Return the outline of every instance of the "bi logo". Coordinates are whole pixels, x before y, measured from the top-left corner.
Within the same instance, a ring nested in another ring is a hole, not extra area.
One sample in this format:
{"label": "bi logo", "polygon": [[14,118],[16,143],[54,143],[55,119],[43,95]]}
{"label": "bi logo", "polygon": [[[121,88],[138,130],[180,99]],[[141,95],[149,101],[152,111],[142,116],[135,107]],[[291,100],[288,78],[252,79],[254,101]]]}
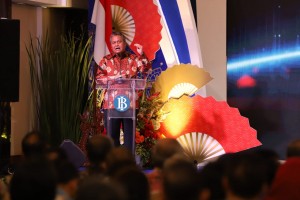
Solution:
{"label": "bi logo", "polygon": [[129,109],[130,107],[130,101],[128,97],[123,95],[120,95],[115,98],[113,103],[116,110],[122,112],[123,112]]}

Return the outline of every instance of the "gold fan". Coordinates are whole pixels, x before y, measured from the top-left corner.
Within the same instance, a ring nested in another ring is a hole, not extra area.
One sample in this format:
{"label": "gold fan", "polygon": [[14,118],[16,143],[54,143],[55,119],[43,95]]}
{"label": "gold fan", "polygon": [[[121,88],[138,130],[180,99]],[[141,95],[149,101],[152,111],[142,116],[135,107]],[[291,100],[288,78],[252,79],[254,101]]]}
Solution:
{"label": "gold fan", "polygon": [[160,92],[162,100],[166,101],[171,98],[179,98],[183,95],[189,95],[187,96],[193,95],[196,91],[209,82],[212,78],[209,73],[202,68],[197,67],[196,65],[186,64],[182,64],[178,65],[175,65],[163,72],[158,76],[156,81],[154,85],[156,91]]}
{"label": "gold fan", "polygon": [[200,163],[208,159],[225,154],[225,152],[223,148],[219,142],[217,140],[210,136],[206,134],[198,132],[192,132],[190,133],[184,134],[177,138],[177,141],[180,143],[184,150],[187,156],[192,160],[197,163]]}
{"label": "gold fan", "polygon": [[134,38],[135,34],[135,23],[133,18],[129,12],[125,9],[122,7],[116,5],[112,5],[111,8],[113,25],[113,29],[120,32],[125,36],[127,44],[130,45],[132,42]]}

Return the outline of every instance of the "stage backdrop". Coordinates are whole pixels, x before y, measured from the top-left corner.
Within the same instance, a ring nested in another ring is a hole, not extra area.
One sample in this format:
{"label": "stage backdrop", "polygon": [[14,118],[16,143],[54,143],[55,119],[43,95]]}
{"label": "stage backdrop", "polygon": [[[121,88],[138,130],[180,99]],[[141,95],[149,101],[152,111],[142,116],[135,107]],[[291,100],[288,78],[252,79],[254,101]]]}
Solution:
{"label": "stage backdrop", "polygon": [[231,106],[239,108],[242,115],[249,118],[251,126],[257,130],[258,134],[258,139],[263,143],[262,147],[274,149],[279,153],[281,160],[285,158],[286,149],[289,142],[300,137],[300,46],[300,0],[251,0],[227,0],[227,53],[228,61],[227,65],[228,83],[228,102]]}
{"label": "stage backdrop", "polygon": [[[89,0],[89,19],[90,23],[89,30],[90,34],[94,36],[94,48],[93,54],[95,62],[98,63],[103,56],[109,53],[110,43],[109,38],[112,31],[120,31],[125,35],[129,50],[135,52],[134,44],[138,43],[143,45],[145,53],[150,61],[152,61],[153,72],[150,78],[154,79],[162,71],[177,64],[188,63],[195,65],[201,68],[203,67],[198,35],[192,5],[195,7],[195,0],[182,0],[180,1],[172,0]],[[199,94],[206,95],[205,87],[199,90]],[[92,72],[90,77],[92,78]]]}
{"label": "stage backdrop", "polygon": [[[90,34],[94,36],[94,43],[93,52],[94,60],[97,64],[103,56],[109,52],[110,44],[109,38],[112,31],[116,30],[121,32],[125,35],[129,50],[135,52],[134,44],[139,43],[143,45],[146,55],[152,63],[154,73],[149,79],[154,80],[156,75],[160,74],[155,82],[155,88],[161,94],[161,98],[165,101],[171,98],[164,106],[164,110],[169,112],[162,124],[160,130],[164,137],[173,137],[182,141],[182,145],[190,158],[199,163],[205,160],[222,154],[226,152],[235,152],[259,146],[260,144],[256,137],[256,131],[250,126],[247,118],[241,116],[238,109],[229,107],[226,102],[218,102],[212,97],[206,97],[205,86],[213,77],[203,70],[202,60],[197,29],[190,0],[94,0],[90,0]],[[192,87],[191,94],[185,89]],[[199,95],[194,95],[196,90]],[[176,93],[180,90],[180,94]]]}

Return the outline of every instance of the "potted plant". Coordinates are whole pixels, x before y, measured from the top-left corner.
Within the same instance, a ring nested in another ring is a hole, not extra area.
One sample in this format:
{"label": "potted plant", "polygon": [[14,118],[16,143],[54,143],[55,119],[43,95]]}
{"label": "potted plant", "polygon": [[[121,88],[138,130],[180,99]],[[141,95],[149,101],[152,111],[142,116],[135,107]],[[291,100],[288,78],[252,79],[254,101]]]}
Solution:
{"label": "potted plant", "polygon": [[35,39],[31,37],[30,42],[26,47],[29,59],[33,98],[35,109],[35,115],[36,119],[35,128],[40,131],[51,145],[59,145],[65,139],[69,139],[77,143],[81,135],[80,128],[80,115],[83,111],[87,97],[87,80],[91,59],[90,52],[91,38],[85,39],[83,34],[77,38],[71,33],[61,36],[58,49],[54,47],[47,36],[43,41],[39,38]]}

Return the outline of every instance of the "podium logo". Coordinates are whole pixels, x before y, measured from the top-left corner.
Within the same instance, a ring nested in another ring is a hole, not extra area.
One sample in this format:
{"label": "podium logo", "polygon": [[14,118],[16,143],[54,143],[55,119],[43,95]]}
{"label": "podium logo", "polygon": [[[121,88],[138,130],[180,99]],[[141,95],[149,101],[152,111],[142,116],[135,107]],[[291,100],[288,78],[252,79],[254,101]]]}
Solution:
{"label": "podium logo", "polygon": [[114,102],[114,106],[117,111],[123,112],[129,109],[130,105],[130,101],[128,97],[123,95],[120,95],[115,98],[113,104]]}

